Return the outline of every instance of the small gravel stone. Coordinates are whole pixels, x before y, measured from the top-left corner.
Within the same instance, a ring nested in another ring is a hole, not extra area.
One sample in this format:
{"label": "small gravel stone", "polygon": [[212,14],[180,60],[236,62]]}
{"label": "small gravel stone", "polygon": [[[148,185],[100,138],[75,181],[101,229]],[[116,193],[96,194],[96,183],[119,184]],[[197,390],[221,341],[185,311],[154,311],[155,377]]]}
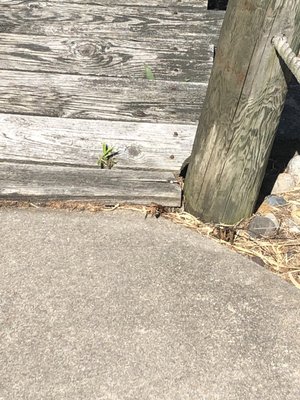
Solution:
{"label": "small gravel stone", "polygon": [[272,206],[282,206],[287,204],[287,202],[283,197],[274,195],[269,195],[271,196],[266,197],[265,202],[266,200],[266,203]]}
{"label": "small gravel stone", "polygon": [[287,192],[291,190],[296,186],[296,182],[293,176],[288,173],[281,173],[283,174],[279,174],[276,181],[274,186],[272,190],[272,194],[279,194]]}
{"label": "small gravel stone", "polygon": [[297,155],[293,157],[288,164],[286,171],[288,173],[293,176],[294,180],[295,180],[296,184],[300,183],[300,155]]}
{"label": "small gravel stone", "polygon": [[291,217],[294,222],[299,225],[300,225],[300,207],[296,206],[297,205],[292,205]]}
{"label": "small gravel stone", "polygon": [[277,234],[279,227],[279,223],[277,219],[273,214],[269,213],[264,216],[260,216],[258,215],[253,218],[250,223],[248,228],[249,234],[253,237],[273,237]]}
{"label": "small gravel stone", "polygon": [[289,232],[293,234],[300,234],[300,226],[291,219],[289,219],[285,221],[285,224]]}
{"label": "small gravel stone", "polygon": [[263,267],[265,267],[265,263],[264,262],[261,258],[257,256],[252,256],[254,257],[250,257],[251,260],[257,264]]}

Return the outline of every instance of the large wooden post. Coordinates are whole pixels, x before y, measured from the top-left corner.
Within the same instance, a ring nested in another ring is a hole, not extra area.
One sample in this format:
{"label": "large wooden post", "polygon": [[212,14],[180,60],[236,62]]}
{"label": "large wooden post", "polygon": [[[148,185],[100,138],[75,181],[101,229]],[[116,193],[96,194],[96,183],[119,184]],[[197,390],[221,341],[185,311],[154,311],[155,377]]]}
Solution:
{"label": "large wooden post", "polygon": [[298,54],[300,43],[300,0],[229,0],[206,97],[200,120],[187,174],[184,193],[187,211],[208,222],[233,224],[245,217],[250,216],[253,211],[262,182],[273,141],[285,100],[289,73],[272,45],[272,38],[279,34],[285,34],[293,50]]}

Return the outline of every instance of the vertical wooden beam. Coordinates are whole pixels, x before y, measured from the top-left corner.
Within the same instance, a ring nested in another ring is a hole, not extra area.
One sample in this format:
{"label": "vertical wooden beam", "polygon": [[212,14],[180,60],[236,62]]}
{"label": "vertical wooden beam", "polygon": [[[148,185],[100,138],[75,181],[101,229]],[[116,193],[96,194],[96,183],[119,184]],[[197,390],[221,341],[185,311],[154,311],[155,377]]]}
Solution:
{"label": "vertical wooden beam", "polygon": [[286,96],[288,75],[282,61],[272,45],[272,38],[279,34],[285,34],[293,50],[298,54],[300,43],[300,0],[230,0],[228,6],[223,25],[206,98],[200,120],[185,184],[186,210],[205,221],[228,224],[233,224],[252,213],[255,205],[265,171],[269,155]]}

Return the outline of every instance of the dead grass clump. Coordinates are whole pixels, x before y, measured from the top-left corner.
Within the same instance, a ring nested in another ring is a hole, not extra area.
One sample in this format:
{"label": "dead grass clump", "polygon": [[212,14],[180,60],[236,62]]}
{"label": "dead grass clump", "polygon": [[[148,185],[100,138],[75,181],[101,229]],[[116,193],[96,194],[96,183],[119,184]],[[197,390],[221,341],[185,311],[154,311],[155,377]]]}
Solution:
{"label": "dead grass clump", "polygon": [[[196,231],[201,234],[212,238],[218,242],[251,259],[255,262],[264,266],[284,279],[291,282],[300,289],[300,237],[292,234],[284,228],[280,229],[277,236],[269,239],[265,238],[254,238],[248,233],[247,228],[250,220],[241,221],[238,225],[232,227],[234,234],[233,241],[231,236],[220,238],[220,225],[217,231],[215,225],[203,223],[191,215],[185,212],[165,213],[164,217],[174,222]],[[228,231],[228,227],[224,227],[225,232]]]}

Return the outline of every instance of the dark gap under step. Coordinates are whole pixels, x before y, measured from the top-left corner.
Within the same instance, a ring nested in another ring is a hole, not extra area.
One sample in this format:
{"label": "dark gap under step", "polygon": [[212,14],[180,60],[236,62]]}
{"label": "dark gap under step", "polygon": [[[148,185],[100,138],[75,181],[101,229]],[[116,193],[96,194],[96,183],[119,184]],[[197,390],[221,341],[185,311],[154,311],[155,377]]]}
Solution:
{"label": "dark gap under step", "polygon": [[228,2],[228,0],[208,0],[208,10],[226,10]]}

